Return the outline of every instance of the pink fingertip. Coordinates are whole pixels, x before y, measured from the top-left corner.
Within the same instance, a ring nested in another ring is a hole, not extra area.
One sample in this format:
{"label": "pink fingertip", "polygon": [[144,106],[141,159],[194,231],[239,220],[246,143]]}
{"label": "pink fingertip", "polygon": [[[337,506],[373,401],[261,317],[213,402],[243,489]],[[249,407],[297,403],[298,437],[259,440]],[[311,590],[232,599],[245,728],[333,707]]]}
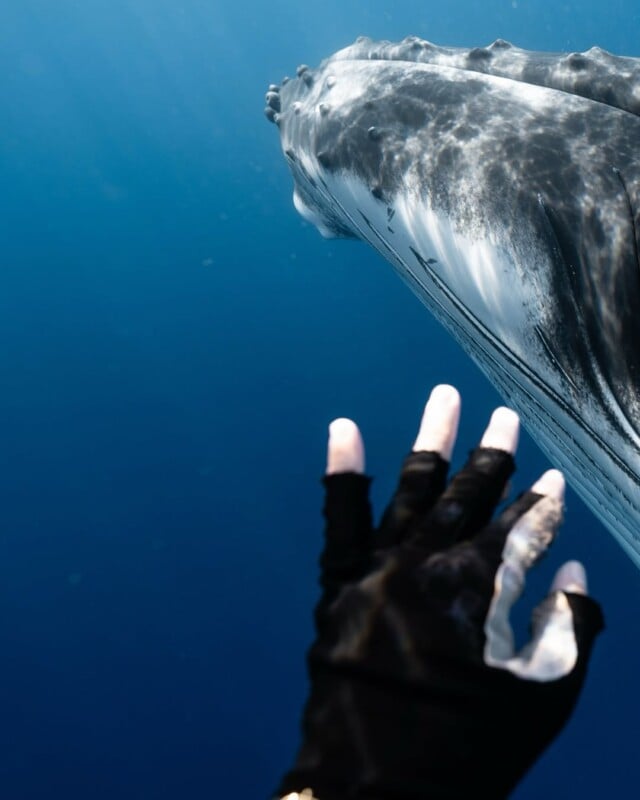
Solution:
{"label": "pink fingertip", "polygon": [[588,588],[586,572],[584,566],[578,561],[569,561],[562,566],[557,572],[553,580],[551,587],[551,592],[558,591],[566,591],[578,594],[587,594]]}
{"label": "pink fingertip", "polygon": [[445,460],[450,461],[457,434],[460,413],[461,401],[459,392],[452,385],[440,384],[433,389],[426,404],[422,418],[419,431],[413,446],[413,451],[429,451],[439,453]]}
{"label": "pink fingertip", "polygon": [[562,472],[556,469],[550,469],[543,474],[531,487],[531,491],[543,495],[553,497],[561,501],[563,500],[565,492],[565,480]]}
{"label": "pink fingertip", "polygon": [[498,449],[509,453],[513,455],[516,451],[519,437],[519,417],[514,411],[506,407],[499,407],[494,412],[480,442],[481,447]]}
{"label": "pink fingertip", "polygon": [[345,418],[338,418],[329,424],[329,436],[327,454],[327,463],[326,474],[332,474],[344,472],[351,472],[364,473],[365,461],[364,444],[358,427],[352,420]]}

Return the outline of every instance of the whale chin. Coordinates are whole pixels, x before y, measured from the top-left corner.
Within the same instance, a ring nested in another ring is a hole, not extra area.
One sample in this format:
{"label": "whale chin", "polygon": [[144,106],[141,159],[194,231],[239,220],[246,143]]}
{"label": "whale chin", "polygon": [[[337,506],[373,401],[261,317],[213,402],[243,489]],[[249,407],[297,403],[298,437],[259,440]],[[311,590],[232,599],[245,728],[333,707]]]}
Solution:
{"label": "whale chin", "polygon": [[640,60],[613,56],[595,47],[582,54],[529,53],[500,40],[483,49],[441,48],[413,37],[396,44],[362,39],[325,60],[316,71],[301,66],[295,79],[268,87],[268,117],[276,123],[295,187],[294,205],[326,237],[360,238],[377,250],[472,357],[519,415],[536,441],[640,567],[640,171],[636,157],[640,140]]}

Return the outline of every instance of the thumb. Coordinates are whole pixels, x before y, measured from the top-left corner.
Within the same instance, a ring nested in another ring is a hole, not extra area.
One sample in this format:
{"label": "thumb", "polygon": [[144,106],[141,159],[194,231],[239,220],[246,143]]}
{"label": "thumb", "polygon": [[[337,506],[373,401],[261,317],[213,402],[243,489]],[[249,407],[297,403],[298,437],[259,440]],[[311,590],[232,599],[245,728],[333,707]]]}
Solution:
{"label": "thumb", "polygon": [[598,603],[586,595],[587,583],[585,570],[579,562],[568,562],[559,569],[553,581],[550,594],[534,610],[532,618],[532,639],[517,655],[490,665],[505,668],[520,678],[544,683],[562,678],[575,671],[583,674],[596,636],[604,626],[602,613]]}
{"label": "thumb", "polygon": [[587,579],[586,572],[582,564],[577,561],[568,561],[556,573],[551,586],[551,592],[563,592],[571,609],[573,621],[573,625],[579,660],[585,663],[589,656],[595,638],[605,627],[603,614],[600,605],[592,598],[588,596]]}

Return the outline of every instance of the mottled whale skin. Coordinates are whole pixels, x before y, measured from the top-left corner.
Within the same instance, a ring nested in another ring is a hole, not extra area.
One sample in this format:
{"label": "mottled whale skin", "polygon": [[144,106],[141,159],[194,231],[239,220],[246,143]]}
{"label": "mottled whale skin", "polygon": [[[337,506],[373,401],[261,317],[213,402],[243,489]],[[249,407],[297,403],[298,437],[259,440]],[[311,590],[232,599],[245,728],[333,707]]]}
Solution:
{"label": "mottled whale skin", "polygon": [[489,376],[553,463],[558,466],[639,567],[640,554],[640,59],[617,57],[595,47],[583,53],[555,54],[524,51],[500,39],[484,49],[441,48],[411,36],[400,43],[378,42],[363,38],[324,61],[317,70],[299,66],[296,78],[268,87],[266,114],[279,128],[282,147],[295,182],[294,201],[298,211],[326,236],[358,237],[374,246]]}

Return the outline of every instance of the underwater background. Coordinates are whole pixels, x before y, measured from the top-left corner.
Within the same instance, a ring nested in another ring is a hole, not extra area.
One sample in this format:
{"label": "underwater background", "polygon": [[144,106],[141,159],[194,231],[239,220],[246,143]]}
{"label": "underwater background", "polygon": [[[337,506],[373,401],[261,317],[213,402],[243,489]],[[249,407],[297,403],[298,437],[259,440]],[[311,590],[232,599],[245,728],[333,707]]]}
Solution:
{"label": "underwater background", "polygon": [[[529,49],[573,51],[597,45],[618,54],[640,56],[640,8],[635,0],[513,0],[254,2],[199,0],[6,0],[0,7],[0,795],[5,800],[267,798],[294,755],[306,685],[304,654],[312,635],[327,423],[336,416],[352,416],[362,428],[378,513],[393,488],[401,458],[411,445],[428,391],[436,382],[452,382],[463,394],[463,416],[453,466],[459,466],[500,399],[474,365],[378,256],[359,242],[325,241],[292,208],[292,187],[275,130],[263,117],[264,90],[303,63],[313,65],[362,34],[394,40],[413,33],[442,45],[481,46],[501,37]],[[636,797],[640,780],[637,750],[640,703],[640,573],[571,490],[563,533],[532,578],[519,617],[523,631],[530,607],[543,595],[557,565],[574,556],[587,564],[591,591],[604,605],[608,628],[597,643],[584,693],[570,724],[513,795],[518,799]],[[516,491],[529,484],[549,465],[526,434],[519,449]]]}

